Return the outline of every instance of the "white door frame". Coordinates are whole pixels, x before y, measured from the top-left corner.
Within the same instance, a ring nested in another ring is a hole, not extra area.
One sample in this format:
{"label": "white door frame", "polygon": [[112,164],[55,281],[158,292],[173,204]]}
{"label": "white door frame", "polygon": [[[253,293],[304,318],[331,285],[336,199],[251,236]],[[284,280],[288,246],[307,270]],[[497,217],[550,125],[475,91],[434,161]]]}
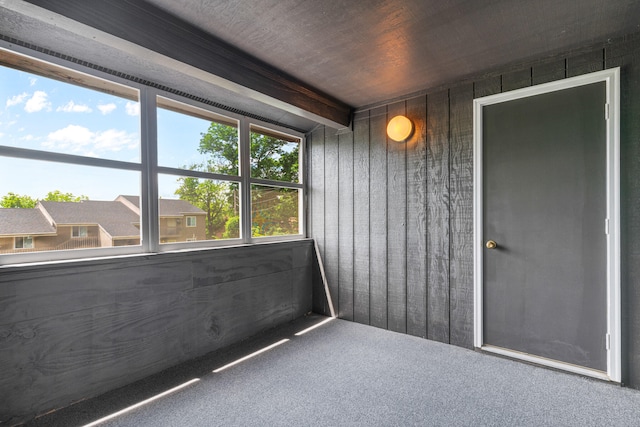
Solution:
{"label": "white door frame", "polygon": [[[621,326],[620,303],[620,143],[619,139],[620,79],[619,67],[602,71],[476,99],[474,99],[474,266],[474,346],[479,349],[550,367],[616,382],[621,382]],[[483,142],[482,115],[484,106],[589,84],[598,82],[606,82],[606,105],[603,114],[607,114],[606,127],[607,148],[606,152],[607,162],[606,181],[607,217],[603,223],[603,230],[607,236],[607,373],[591,369],[512,350],[485,345],[483,335],[483,246],[483,173],[482,166]]]}

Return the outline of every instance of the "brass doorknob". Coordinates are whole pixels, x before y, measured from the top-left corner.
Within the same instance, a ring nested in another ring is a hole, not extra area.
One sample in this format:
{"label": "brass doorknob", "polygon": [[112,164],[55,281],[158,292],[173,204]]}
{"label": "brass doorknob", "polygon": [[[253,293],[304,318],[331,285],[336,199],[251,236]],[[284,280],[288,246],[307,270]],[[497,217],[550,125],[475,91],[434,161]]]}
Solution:
{"label": "brass doorknob", "polygon": [[486,248],[489,249],[495,249],[497,247],[497,243],[493,240],[488,240],[486,243]]}

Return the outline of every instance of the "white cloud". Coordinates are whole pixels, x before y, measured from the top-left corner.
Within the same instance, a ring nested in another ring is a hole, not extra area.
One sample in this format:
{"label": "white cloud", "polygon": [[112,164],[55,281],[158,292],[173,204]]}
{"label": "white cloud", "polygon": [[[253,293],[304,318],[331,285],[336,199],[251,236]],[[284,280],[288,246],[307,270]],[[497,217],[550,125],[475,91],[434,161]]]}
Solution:
{"label": "white cloud", "polygon": [[97,151],[119,151],[123,149],[132,149],[137,147],[139,142],[136,134],[128,133],[121,130],[110,129],[106,131],[96,133],[95,143],[94,146]]}
{"label": "white cloud", "polygon": [[82,126],[74,125],[68,125],[66,128],[60,129],[50,133],[47,138],[47,139],[42,145],[48,148],[67,149],[74,152],[80,151],[84,147],[90,144],[94,138],[94,133]]}
{"label": "white cloud", "polygon": [[47,100],[47,94],[43,91],[36,91],[30,99],[26,101],[24,109],[29,113],[37,112],[46,109],[50,108],[50,104]]}
{"label": "white cloud", "polygon": [[139,103],[135,103],[130,101],[128,101],[125,106],[126,112],[129,115],[134,116],[138,116],[140,113],[140,107]]}
{"label": "white cloud", "polygon": [[36,137],[30,134],[29,134],[25,136],[20,138],[20,140],[28,141],[32,141],[32,140],[36,139]]}
{"label": "white cloud", "polygon": [[6,105],[8,107],[13,106],[21,103],[25,100],[28,95],[28,93],[24,92],[24,93],[17,95],[14,96],[8,99],[7,98]]}
{"label": "white cloud", "polygon": [[115,104],[114,103],[111,103],[107,104],[101,104],[97,106],[98,110],[104,115],[106,115],[112,112],[117,108]]}
{"label": "white cloud", "polygon": [[0,132],[0,137],[1,139],[4,135],[4,133]]}
{"label": "white cloud", "polygon": [[76,104],[72,101],[70,101],[65,105],[57,108],[56,111],[69,112],[89,113],[93,111],[92,110],[89,106],[81,104]]}
{"label": "white cloud", "polygon": [[85,127],[76,125],[69,125],[66,127],[50,133],[45,141],[42,145],[47,148],[52,149],[62,150],[89,156],[96,156],[100,153],[118,151],[136,148],[139,144],[138,135],[120,130],[112,129],[94,132]]}
{"label": "white cloud", "polygon": [[32,78],[29,78],[30,86],[34,86],[36,84],[37,80],[38,79],[34,77],[30,77]]}

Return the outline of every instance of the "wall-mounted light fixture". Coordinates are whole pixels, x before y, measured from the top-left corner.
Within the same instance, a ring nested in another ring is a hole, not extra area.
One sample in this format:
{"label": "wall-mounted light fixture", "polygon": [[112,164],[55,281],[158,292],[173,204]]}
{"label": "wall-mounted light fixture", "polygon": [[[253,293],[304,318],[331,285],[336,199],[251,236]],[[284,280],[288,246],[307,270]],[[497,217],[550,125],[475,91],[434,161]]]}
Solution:
{"label": "wall-mounted light fixture", "polygon": [[413,125],[410,119],[404,116],[399,115],[392,118],[389,122],[387,128],[387,133],[390,138],[396,141],[403,141],[407,139],[411,134],[413,130]]}

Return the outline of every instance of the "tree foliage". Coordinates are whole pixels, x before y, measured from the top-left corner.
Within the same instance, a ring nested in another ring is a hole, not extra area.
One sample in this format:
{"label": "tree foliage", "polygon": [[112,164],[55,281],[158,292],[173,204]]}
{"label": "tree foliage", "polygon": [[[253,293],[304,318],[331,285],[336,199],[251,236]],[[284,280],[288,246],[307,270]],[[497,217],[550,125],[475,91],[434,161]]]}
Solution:
{"label": "tree foliage", "polygon": [[[40,199],[35,199],[27,195],[19,195],[9,191],[0,201],[0,207],[5,208],[35,208],[39,200]],[[79,196],[76,196],[71,193],[64,193],[59,190],[55,190],[47,193],[46,197],[40,200],[45,201],[68,202],[79,202],[83,200],[88,200],[88,197],[83,195]]]}
{"label": "tree foliage", "polygon": [[76,196],[71,193],[63,193],[59,190],[53,190],[55,191],[48,192],[43,201],[67,202],[79,202],[83,200],[87,200],[89,199],[86,195]]}
{"label": "tree foliage", "polygon": [[[229,211],[228,194],[236,185],[189,177],[182,177],[178,179],[180,186],[175,193],[180,199],[188,201],[206,212],[206,234],[209,239],[220,237],[221,229],[224,228]],[[195,169],[200,165],[193,165],[191,169]]]}
{"label": "tree foliage", "polygon": [[12,192],[8,192],[0,201],[0,207],[5,208],[34,208],[37,203],[37,199],[34,199],[29,196],[16,194]]}
{"label": "tree foliage", "polygon": [[[219,183],[193,178],[179,178],[180,187],[175,192],[182,199],[188,201],[207,212],[207,238],[220,237],[227,238],[239,237],[239,214],[236,201],[237,193],[237,184]],[[255,178],[289,182],[298,182],[299,144],[286,142],[277,137],[251,131],[251,176]],[[252,191],[252,202],[255,206],[252,227],[254,236],[297,233],[297,192],[278,189],[263,189]],[[213,121],[207,131],[201,135],[198,152],[207,156],[206,163],[190,165],[189,169],[229,175],[239,175],[238,128]],[[291,217],[296,219],[294,225]]]}

